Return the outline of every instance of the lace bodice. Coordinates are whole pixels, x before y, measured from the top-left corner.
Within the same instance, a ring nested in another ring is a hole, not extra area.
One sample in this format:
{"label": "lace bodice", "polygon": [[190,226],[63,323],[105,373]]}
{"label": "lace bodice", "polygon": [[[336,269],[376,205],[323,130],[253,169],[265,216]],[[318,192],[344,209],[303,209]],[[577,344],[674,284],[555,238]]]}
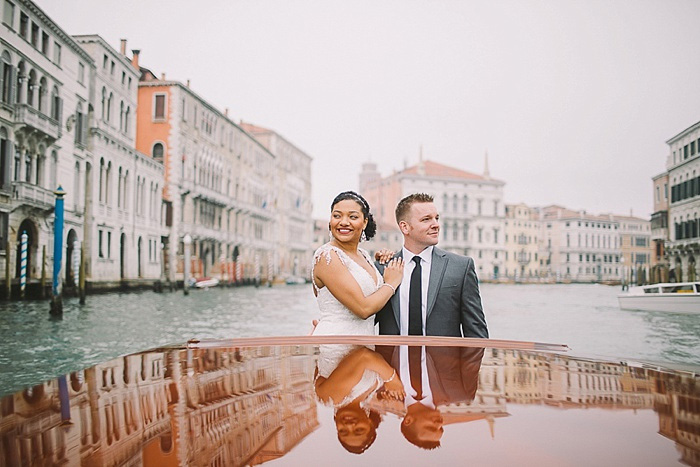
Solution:
{"label": "lace bodice", "polygon": [[[326,405],[331,405],[337,408],[345,406],[362,395],[367,394],[361,404],[361,408],[370,401],[375,392],[384,384],[384,380],[380,377],[378,373],[369,369],[365,369],[360,379],[345,397],[339,402],[335,403],[331,400],[325,401],[321,401]],[[319,346],[319,358],[317,363],[318,371],[318,376],[322,376],[328,378],[344,358],[360,346],[348,344],[335,344],[325,345],[323,344]],[[374,350],[374,346],[365,346],[371,350]]]}
{"label": "lace bodice", "polygon": [[[319,289],[313,280],[314,274],[313,269],[311,274],[314,288],[317,292],[317,300],[320,312],[320,320],[314,331],[313,335],[374,335],[374,316],[364,320],[353,313],[333,296],[326,286]],[[321,260],[329,262],[335,260],[331,255],[331,251],[335,252],[340,260],[347,268],[360,287],[365,297],[372,294],[383,284],[383,278],[376,269],[368,253],[364,249],[359,249],[362,255],[374,269],[376,280],[360,265],[353,260],[341,249],[327,243],[316,250],[314,256],[313,267]]]}

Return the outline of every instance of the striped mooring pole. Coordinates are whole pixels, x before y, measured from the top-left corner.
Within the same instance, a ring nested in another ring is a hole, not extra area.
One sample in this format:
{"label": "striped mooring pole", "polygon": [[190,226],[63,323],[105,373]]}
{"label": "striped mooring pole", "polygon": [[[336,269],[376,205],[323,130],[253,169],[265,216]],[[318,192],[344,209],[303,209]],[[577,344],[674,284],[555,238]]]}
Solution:
{"label": "striped mooring pole", "polygon": [[20,296],[23,300],[25,298],[26,284],[27,280],[27,276],[28,236],[25,230],[21,235],[20,248]]}
{"label": "striped mooring pole", "polygon": [[64,197],[66,193],[60,185],[54,193],[56,197],[55,204],[54,239],[53,273],[52,294],[50,309],[50,314],[59,316],[63,313],[61,292],[60,273],[62,261],[63,243],[64,211]]}

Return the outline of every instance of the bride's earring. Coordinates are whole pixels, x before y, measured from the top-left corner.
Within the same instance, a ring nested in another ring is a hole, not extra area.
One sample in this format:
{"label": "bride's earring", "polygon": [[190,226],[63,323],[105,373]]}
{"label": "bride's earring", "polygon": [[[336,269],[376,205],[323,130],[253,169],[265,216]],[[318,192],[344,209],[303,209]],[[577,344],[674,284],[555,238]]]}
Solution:
{"label": "bride's earring", "polygon": [[332,232],[330,228],[330,226],[328,231],[329,233],[329,240],[333,240],[334,238],[332,234]]}
{"label": "bride's earring", "polygon": [[363,242],[367,241],[367,238],[364,230],[363,229],[361,236],[360,241]]}

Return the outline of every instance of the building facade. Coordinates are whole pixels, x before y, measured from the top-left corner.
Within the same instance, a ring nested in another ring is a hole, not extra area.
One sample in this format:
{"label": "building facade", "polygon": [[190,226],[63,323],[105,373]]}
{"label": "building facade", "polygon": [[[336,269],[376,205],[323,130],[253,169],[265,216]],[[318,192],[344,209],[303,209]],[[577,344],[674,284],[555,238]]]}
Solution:
{"label": "building facade", "polygon": [[85,174],[86,163],[89,159],[88,134],[91,104],[91,78],[95,69],[94,61],[73,38],[66,33],[32,2],[24,0],[2,1],[2,34],[0,38],[1,92],[0,101],[0,250],[3,264],[9,261],[12,279],[21,275],[20,260],[22,235],[26,234],[26,276],[29,284],[49,275],[54,254],[53,245],[55,191],[60,185],[65,191],[65,220],[63,244],[66,248],[62,270],[65,278],[72,281],[75,270],[66,267],[72,257],[75,240],[82,241],[86,205],[85,196],[88,179]]}
{"label": "building facade", "polygon": [[[88,146],[88,158],[83,165],[76,161],[75,174],[85,174],[85,215],[83,236],[86,252],[87,275],[94,281],[110,281],[134,279],[156,279],[166,276],[161,248],[165,235],[162,212],[163,163],[135,150],[137,102],[139,74],[125,56],[126,41],[122,41],[122,49],[119,53],[96,34],[73,37],[93,59],[96,65],[91,90],[91,105],[93,109],[89,123]],[[79,193],[80,185],[73,188]],[[69,232],[68,243],[72,240]]]}
{"label": "building facade", "polygon": [[669,223],[668,219],[669,211],[669,179],[667,173],[662,173],[652,178],[653,184],[653,213],[651,219],[651,230],[652,252],[650,278],[650,282],[655,283],[664,282],[668,282],[669,265],[665,253],[666,243],[670,240],[669,235]]}
{"label": "building facade", "polygon": [[313,253],[313,225],[310,221],[312,215],[311,186],[311,168],[312,158],[276,132],[269,129],[247,123],[241,122],[241,127],[250,134],[274,155],[276,163],[275,186],[277,190],[277,198],[274,202],[276,209],[276,238],[274,239],[276,264],[275,275],[284,278],[297,277],[310,278],[310,259]]}
{"label": "building facade", "polygon": [[559,281],[593,282],[610,281],[620,281],[622,277],[619,223],[613,215],[592,215],[584,211],[573,211],[560,206],[548,206],[541,209],[541,241],[539,248],[540,275],[550,280]]}
{"label": "building facade", "polygon": [[377,239],[370,242],[372,249],[387,248],[396,249],[402,247],[402,238],[394,217],[394,209],[400,199],[412,193],[424,192],[432,195],[440,215],[441,232],[439,243],[440,248],[463,255],[473,257],[479,277],[483,279],[496,279],[503,273],[505,258],[504,234],[505,207],[503,200],[504,182],[491,178],[486,170],[483,176],[430,161],[420,160],[417,164],[384,178],[379,175],[374,164],[364,164],[360,177],[360,190],[376,214],[378,229]]}
{"label": "building facade", "polygon": [[517,281],[527,281],[536,280],[539,276],[539,240],[541,232],[541,225],[539,217],[539,210],[522,204],[506,204],[504,228],[505,233],[504,242],[505,252],[504,277]]}
{"label": "building facade", "polygon": [[698,263],[697,259],[700,254],[700,121],[693,125],[667,141],[669,152],[667,159],[668,182],[670,187],[669,226],[669,239],[665,253],[670,268],[669,279],[677,282],[698,280]]}
{"label": "building facade", "polygon": [[169,229],[169,242],[165,248],[172,280],[183,277],[185,236],[191,237],[191,273],[196,277],[219,277],[224,280],[249,281],[272,280],[277,262],[275,247],[278,188],[275,184],[276,156],[221,112],[182,83],[167,80],[163,74],[159,79],[149,70],[138,65],[139,51],[133,51],[133,65],[141,71],[139,86],[136,149],[164,163],[164,198],[166,205],[166,225]]}

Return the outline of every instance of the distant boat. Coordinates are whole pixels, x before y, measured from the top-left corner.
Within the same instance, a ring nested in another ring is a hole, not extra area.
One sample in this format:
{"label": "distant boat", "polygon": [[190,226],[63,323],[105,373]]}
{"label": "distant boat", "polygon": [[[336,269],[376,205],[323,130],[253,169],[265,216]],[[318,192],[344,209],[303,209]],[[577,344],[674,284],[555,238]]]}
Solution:
{"label": "distant boat", "polygon": [[629,292],[618,295],[619,306],[623,310],[658,311],[665,312],[690,313],[696,313],[700,314],[700,282],[685,282],[681,283],[662,283],[629,288]]}
{"label": "distant boat", "polygon": [[196,281],[194,286],[197,288],[207,288],[214,287],[218,285],[220,281],[216,278],[210,278],[206,277],[208,278],[202,278]]}
{"label": "distant boat", "polygon": [[286,284],[290,285],[297,284],[304,284],[306,283],[306,279],[302,277],[298,276],[290,276],[285,280]]}

